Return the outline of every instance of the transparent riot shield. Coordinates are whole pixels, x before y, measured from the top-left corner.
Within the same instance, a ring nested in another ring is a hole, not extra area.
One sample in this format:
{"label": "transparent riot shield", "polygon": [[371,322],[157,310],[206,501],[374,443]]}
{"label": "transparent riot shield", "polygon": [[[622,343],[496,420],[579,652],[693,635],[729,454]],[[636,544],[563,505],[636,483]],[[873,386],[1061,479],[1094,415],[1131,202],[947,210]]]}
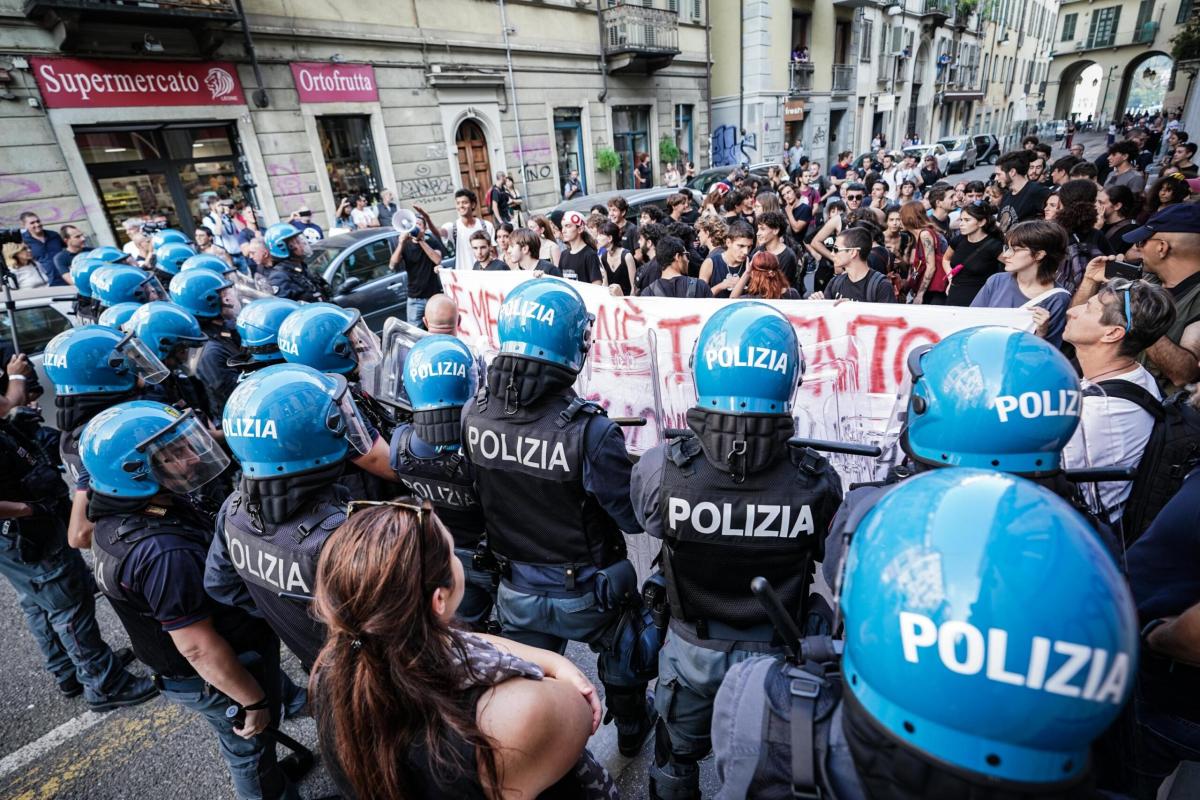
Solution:
{"label": "transparent riot shield", "polygon": [[627,449],[634,454],[643,453],[663,441],[663,403],[657,375],[656,353],[657,335],[650,329],[644,336],[626,340],[598,340],[593,343],[574,387],[580,396],[603,404],[610,418],[622,425]]}
{"label": "transparent riot shield", "polygon": [[427,331],[392,316],[385,322],[381,339],[382,360],[375,374],[375,387],[368,387],[368,392],[382,402],[406,412],[411,412],[411,404],[403,384],[404,364],[410,349],[421,339],[429,335]]}
{"label": "transparent riot shield", "polygon": [[243,306],[253,300],[265,297],[273,297],[274,295],[269,284],[264,279],[260,282],[254,277],[240,271],[230,271],[227,275],[233,283],[240,301]]}

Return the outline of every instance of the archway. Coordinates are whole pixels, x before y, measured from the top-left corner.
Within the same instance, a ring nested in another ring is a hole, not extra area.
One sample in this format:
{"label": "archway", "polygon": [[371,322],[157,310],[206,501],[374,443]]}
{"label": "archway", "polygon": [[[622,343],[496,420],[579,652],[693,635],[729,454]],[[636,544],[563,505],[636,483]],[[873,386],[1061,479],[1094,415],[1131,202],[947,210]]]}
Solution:
{"label": "archway", "polygon": [[481,216],[490,216],[491,212],[484,199],[491,184],[491,172],[488,143],[482,127],[477,120],[467,119],[460,123],[455,136],[459,169],[462,186],[473,191],[478,199]]}
{"label": "archway", "polygon": [[[1059,78],[1059,88],[1054,111],[1054,119],[1067,119],[1078,104],[1076,101],[1077,95],[1084,96],[1094,94],[1098,97],[1103,85],[1103,69],[1095,62],[1087,59],[1074,62],[1065,67]],[[1098,101],[1093,101],[1091,114],[1095,115]],[[1088,117],[1084,115],[1078,118],[1085,121]],[[1088,74],[1085,82],[1084,72]]]}
{"label": "archway", "polygon": [[922,141],[932,141],[930,127],[933,98],[936,88],[936,79],[929,74],[931,49],[929,39],[924,39],[920,43],[914,60],[909,111],[906,130],[900,131],[901,137],[906,137],[910,133],[914,133],[921,137]]}
{"label": "archway", "polygon": [[1157,111],[1161,108],[1168,89],[1174,67],[1174,63],[1168,54],[1160,51],[1148,51],[1131,60],[1125,69],[1115,107],[1117,116],[1122,117],[1127,113],[1134,114]]}

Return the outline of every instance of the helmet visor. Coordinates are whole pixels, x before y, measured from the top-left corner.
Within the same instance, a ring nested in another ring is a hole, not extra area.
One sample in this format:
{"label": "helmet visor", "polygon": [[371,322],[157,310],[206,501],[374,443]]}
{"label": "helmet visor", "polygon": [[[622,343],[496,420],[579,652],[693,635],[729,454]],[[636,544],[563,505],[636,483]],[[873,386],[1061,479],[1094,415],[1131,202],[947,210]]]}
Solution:
{"label": "helmet visor", "polygon": [[120,343],[116,346],[114,357],[117,361],[123,357],[133,365],[137,373],[146,383],[153,384],[161,383],[169,374],[169,370],[148,345],[135,337],[132,333],[127,333]]}
{"label": "helmet visor", "polygon": [[347,385],[341,391],[326,423],[330,430],[344,436],[354,452],[352,458],[367,454],[373,446],[373,436],[357,407]]}
{"label": "helmet visor", "polygon": [[242,308],[242,304],[241,299],[236,287],[231,285],[221,289],[219,295],[221,307],[220,317],[227,320],[235,320]]}
{"label": "helmet visor", "polygon": [[194,415],[193,411],[189,410],[171,425],[138,445],[138,449],[146,453],[151,473],[162,488],[177,494],[184,494],[194,491],[220,475],[228,467],[229,459],[210,433]]}
{"label": "helmet visor", "polygon": [[141,285],[141,302],[149,302],[170,299],[168,293],[159,279],[155,275],[150,275]]}

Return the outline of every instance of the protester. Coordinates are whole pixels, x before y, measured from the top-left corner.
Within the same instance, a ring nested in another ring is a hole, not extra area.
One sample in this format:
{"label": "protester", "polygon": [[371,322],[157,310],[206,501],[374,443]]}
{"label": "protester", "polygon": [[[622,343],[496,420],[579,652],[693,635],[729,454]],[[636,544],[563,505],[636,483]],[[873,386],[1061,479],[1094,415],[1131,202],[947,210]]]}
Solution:
{"label": "protester", "polygon": [[[473,261],[469,268],[473,270],[498,271],[508,271],[508,266],[503,262],[493,257],[493,247],[491,239],[485,231],[477,230],[471,235],[470,242]],[[456,262],[456,269],[459,268]]]}
{"label": "protester", "polygon": [[988,279],[1004,269],[999,260],[1004,244],[995,222],[994,214],[987,206],[980,204],[964,206],[959,219],[959,235],[951,241],[945,255],[945,263],[949,265],[951,280],[947,298],[947,305],[958,306],[970,306]]}
{"label": "protester", "polygon": [[913,238],[909,275],[905,288],[913,304],[945,305],[949,275],[942,260],[948,243],[939,226],[928,217],[921,202],[913,201],[901,206],[901,219],[906,230]]}
{"label": "protester", "polygon": [[1041,214],[1049,193],[1045,188],[1029,180],[1027,174],[1032,159],[1028,150],[1007,153],[999,158],[996,164],[994,174],[995,185],[1004,192],[998,204],[997,224],[1003,234],[1017,223],[1038,218]]}
{"label": "protester", "polygon": [[407,293],[407,321],[413,325],[421,325],[426,300],[442,291],[440,279],[436,273],[445,253],[439,240],[434,239],[426,233],[426,222],[418,217],[413,232],[401,231],[389,263],[391,270],[396,271],[402,267],[408,276]]}
{"label": "protester", "polygon": [[586,229],[586,221],[581,213],[573,211],[563,215],[562,226],[562,235],[564,244],[567,249],[560,254],[557,265],[565,278],[577,280],[584,283],[602,283],[601,270],[595,244]]}
{"label": "protester", "polygon": [[860,228],[849,228],[838,235],[833,249],[835,275],[823,289],[812,293],[808,299],[855,300],[866,302],[891,303],[896,301],[892,285],[883,274],[870,268],[867,260],[873,244],[870,233]]}
{"label": "protester", "polygon": [[[464,188],[456,191],[454,195],[455,208],[458,215],[454,220],[442,226],[443,239],[452,245],[456,255],[470,253],[472,249],[472,241],[476,232],[483,232],[489,240],[495,238],[495,230],[492,223],[477,216],[478,200],[473,190]],[[468,268],[465,256],[456,258],[456,268]]]}
{"label": "protester", "polygon": [[526,227],[540,236],[540,242],[538,252],[539,259],[549,261],[558,267],[561,251],[557,243],[555,227],[545,215],[532,215]]}
{"label": "protester", "polygon": [[739,278],[730,295],[733,299],[798,300],[802,295],[792,287],[784,274],[776,255],[767,250],[760,250],[751,257],[749,267]]}
{"label": "protester", "polygon": [[988,278],[972,302],[971,307],[1014,308],[1027,308],[1032,311],[1036,334],[1057,346],[1061,345],[1062,333],[1066,323],[1066,312],[1071,300],[1070,293],[1054,284],[1054,278],[1067,255],[1068,239],[1065,229],[1055,223],[1041,220],[1031,220],[1014,225],[1005,236],[1005,245],[1000,256],[1005,271]]}
{"label": "protester", "polygon": [[[608,288],[611,293],[620,296],[632,296],[636,278],[636,267],[633,254],[619,245],[619,229],[615,223],[606,220],[599,226],[596,240],[602,254],[599,259],[601,269],[599,276],[592,281]],[[708,220],[701,220],[696,227],[701,228]]]}
{"label": "protester", "polygon": [[1145,209],[1140,216],[1143,222],[1164,207],[1174,204],[1185,202],[1192,193],[1187,180],[1181,173],[1172,173],[1163,176],[1156,181],[1146,193],[1146,202]]}
{"label": "protester", "polygon": [[1137,198],[1126,186],[1114,186],[1098,191],[1096,204],[1100,220],[1100,231],[1107,241],[1110,253],[1123,254],[1129,249],[1129,245],[1123,240],[1123,235],[1138,227],[1138,223],[1134,219],[1137,215]]}
{"label": "protester", "polygon": [[540,274],[552,275],[562,277],[559,268],[549,261],[538,257],[542,241],[539,234],[526,228],[522,228],[512,233],[507,251],[509,263],[516,269],[531,271]]}
{"label": "protester", "polygon": [[801,287],[802,277],[795,252],[785,243],[785,234],[788,229],[787,220],[780,211],[768,211],[758,216],[757,235],[757,243],[759,250],[771,253],[777,259],[777,267],[782,273],[790,287]]}
{"label": "protester", "polygon": [[1141,194],[1145,187],[1145,177],[1136,169],[1136,162],[1139,151],[1137,144],[1131,141],[1125,141],[1111,145],[1108,150],[1107,162],[1111,171],[1105,179],[1103,184],[1105,188],[1116,185],[1126,186],[1136,194]]}

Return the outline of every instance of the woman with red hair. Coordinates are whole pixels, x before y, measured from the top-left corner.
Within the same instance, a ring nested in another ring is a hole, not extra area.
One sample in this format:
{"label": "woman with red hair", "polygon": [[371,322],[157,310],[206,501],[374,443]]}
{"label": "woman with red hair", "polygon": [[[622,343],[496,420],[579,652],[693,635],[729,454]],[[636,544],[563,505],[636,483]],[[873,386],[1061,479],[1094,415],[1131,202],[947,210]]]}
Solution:
{"label": "woman with red hair", "polygon": [[743,272],[731,293],[731,298],[751,298],[769,300],[790,299],[801,299],[798,291],[791,286],[781,270],[777,256],[763,249],[752,256],[749,269]]}

